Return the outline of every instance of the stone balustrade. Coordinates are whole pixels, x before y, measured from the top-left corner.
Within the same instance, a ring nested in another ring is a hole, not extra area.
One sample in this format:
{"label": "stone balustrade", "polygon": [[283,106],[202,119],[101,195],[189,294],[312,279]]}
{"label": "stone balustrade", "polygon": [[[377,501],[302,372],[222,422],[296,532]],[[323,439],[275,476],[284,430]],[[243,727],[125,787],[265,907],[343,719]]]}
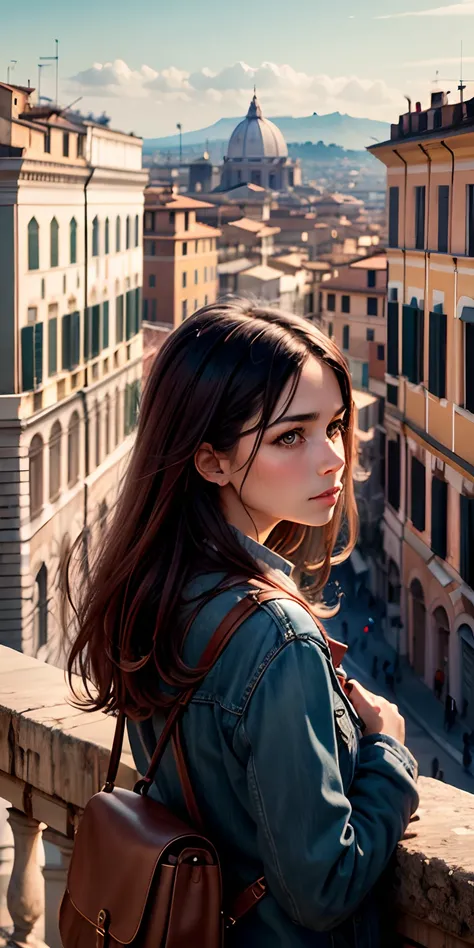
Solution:
{"label": "stone balustrade", "polygon": [[[86,713],[71,706],[63,671],[0,645],[0,797],[9,802],[8,818],[13,840],[13,860],[6,898],[11,921],[8,944],[17,948],[60,948],[56,914],[65,885],[75,827],[88,798],[103,786],[115,722],[98,712]],[[405,839],[399,845],[394,863],[383,881],[383,894],[387,907],[387,934],[385,946],[422,946],[426,948],[457,948],[474,943],[474,796],[434,780],[420,778],[421,802],[418,821],[411,823]],[[125,746],[117,783],[131,789],[136,778],[130,748]],[[43,867],[38,853],[43,840],[45,852]],[[8,847],[3,846],[0,827],[0,860]],[[51,845],[56,855],[52,860]]]}

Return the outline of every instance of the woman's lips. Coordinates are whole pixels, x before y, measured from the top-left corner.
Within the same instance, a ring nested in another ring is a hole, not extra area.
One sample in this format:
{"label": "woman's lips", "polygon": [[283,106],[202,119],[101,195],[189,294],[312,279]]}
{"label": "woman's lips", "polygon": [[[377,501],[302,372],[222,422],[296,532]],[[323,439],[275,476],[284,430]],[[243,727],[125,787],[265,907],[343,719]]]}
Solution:
{"label": "woman's lips", "polygon": [[337,486],[326,491],[316,496],[310,498],[310,500],[316,500],[326,504],[330,506],[336,504],[341,490],[341,486]]}

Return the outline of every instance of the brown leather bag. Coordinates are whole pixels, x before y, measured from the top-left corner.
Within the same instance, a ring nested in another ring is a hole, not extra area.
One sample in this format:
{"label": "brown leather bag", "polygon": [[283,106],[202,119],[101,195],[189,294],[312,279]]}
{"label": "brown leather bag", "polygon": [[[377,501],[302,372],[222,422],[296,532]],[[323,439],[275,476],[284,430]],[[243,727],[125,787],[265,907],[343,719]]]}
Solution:
{"label": "brown leather bag", "polygon": [[[63,948],[119,948],[124,945],[142,948],[223,948],[225,928],[231,927],[261,900],[266,892],[265,880],[261,877],[232,900],[223,899],[221,872],[216,848],[206,837],[186,766],[180,734],[180,720],[200,682],[182,696],[169,713],[146,775],[130,791],[115,787],[125,728],[125,715],[118,716],[106,785],[88,801],[76,833],[66,891],[61,904],[59,925]],[[201,658],[202,681],[215,663],[239,626],[266,600],[299,598],[272,586],[253,582],[254,590],[236,604],[216,630]],[[194,828],[179,819],[165,806],[147,796],[167,744],[171,740],[185,800]],[[346,647],[330,642],[337,652],[341,656]],[[297,599],[310,611],[306,603]]]}

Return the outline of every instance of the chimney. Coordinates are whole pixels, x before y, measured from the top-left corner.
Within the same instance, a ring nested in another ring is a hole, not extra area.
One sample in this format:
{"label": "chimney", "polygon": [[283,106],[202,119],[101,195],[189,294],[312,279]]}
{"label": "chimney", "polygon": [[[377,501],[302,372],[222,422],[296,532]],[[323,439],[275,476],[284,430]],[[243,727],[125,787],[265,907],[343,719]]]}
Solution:
{"label": "chimney", "polygon": [[447,94],[443,91],[435,91],[431,93],[431,108],[439,108],[448,104],[448,99]]}
{"label": "chimney", "polygon": [[417,101],[419,102],[416,102],[415,109],[416,113],[420,113],[422,110],[421,106],[421,102]]}

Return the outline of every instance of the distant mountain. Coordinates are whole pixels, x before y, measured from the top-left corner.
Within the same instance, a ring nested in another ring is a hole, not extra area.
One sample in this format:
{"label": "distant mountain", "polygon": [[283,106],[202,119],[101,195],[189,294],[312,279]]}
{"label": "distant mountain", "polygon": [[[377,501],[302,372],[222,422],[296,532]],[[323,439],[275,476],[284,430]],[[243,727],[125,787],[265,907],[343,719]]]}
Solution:
{"label": "distant mountain", "polygon": [[[279,127],[288,143],[298,143],[323,141],[327,145],[334,143],[347,149],[363,149],[372,143],[374,138],[381,142],[389,139],[390,129],[389,123],[351,116],[336,112],[322,115],[315,113],[306,117],[271,117],[271,121]],[[209,127],[194,131],[184,132],[182,137],[183,145],[189,146],[209,142],[228,140],[241,117],[221,119]],[[179,145],[179,134],[165,137],[144,140],[144,149],[146,153]]]}

